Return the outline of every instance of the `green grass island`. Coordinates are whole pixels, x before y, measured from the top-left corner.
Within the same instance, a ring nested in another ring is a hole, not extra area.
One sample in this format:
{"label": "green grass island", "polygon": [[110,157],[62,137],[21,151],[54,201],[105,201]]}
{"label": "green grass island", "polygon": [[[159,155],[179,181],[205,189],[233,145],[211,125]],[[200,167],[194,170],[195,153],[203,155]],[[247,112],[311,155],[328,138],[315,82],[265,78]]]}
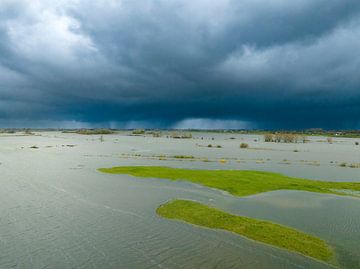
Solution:
{"label": "green grass island", "polygon": [[331,247],[323,240],[312,235],[307,234],[292,228],[267,221],[259,220],[247,217],[230,214],[215,208],[192,201],[186,200],[172,200],[158,207],[157,214],[165,218],[177,220],[203,227],[228,231],[248,238],[260,242],[291,251],[326,262],[334,262],[334,253]]}
{"label": "green grass island", "polygon": [[[112,174],[124,174],[144,178],[159,178],[175,181],[179,180],[187,181],[204,186],[225,191],[236,196],[247,196],[277,190],[294,190],[348,196],[360,196],[360,182],[335,182],[304,179],[286,176],[278,173],[243,170],[198,170],[153,166],[121,166],[109,168],[100,168],[99,171]],[[217,209],[193,201],[183,200],[174,200],[158,207],[157,214],[165,218],[174,219],[203,227],[225,230],[238,234],[253,240],[291,251],[332,264],[336,264],[334,250],[324,240],[289,227],[267,221],[259,220],[227,213]]]}
{"label": "green grass island", "polygon": [[157,178],[166,179],[174,181],[178,180],[187,181],[208,187],[225,191],[236,196],[246,196],[266,192],[280,190],[294,190],[348,196],[353,196],[360,197],[360,182],[334,182],[296,178],[287,176],[277,173],[257,171],[241,170],[196,170],[188,169],[153,166],[119,166],[121,167],[103,168],[97,169],[102,172],[113,174],[125,174],[137,177],[148,178]]}

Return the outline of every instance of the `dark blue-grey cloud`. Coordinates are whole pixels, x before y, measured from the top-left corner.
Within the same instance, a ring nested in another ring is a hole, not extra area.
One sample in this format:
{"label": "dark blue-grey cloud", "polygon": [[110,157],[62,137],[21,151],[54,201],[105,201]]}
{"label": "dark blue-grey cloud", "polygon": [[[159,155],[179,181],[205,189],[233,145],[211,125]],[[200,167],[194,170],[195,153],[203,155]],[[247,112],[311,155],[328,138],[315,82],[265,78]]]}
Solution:
{"label": "dark blue-grey cloud", "polygon": [[337,128],[359,128],[360,124],[360,1],[324,0],[315,1],[257,0],[185,1],[147,0],[143,1],[101,0],[88,1],[82,0],[3,0],[0,4],[0,125],[13,125],[84,126],[130,127],[134,126],[157,127],[219,127],[298,128],[314,127]]}

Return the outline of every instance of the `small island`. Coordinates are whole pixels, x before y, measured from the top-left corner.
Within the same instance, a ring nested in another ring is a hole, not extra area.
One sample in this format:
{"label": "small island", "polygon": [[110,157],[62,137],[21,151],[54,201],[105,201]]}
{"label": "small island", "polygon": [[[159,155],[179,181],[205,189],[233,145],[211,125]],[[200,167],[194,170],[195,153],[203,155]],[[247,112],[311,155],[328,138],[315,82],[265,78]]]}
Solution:
{"label": "small island", "polygon": [[226,191],[231,194],[237,196],[247,196],[270,191],[281,190],[296,190],[339,195],[360,197],[360,182],[336,182],[313,180],[290,177],[277,173],[259,171],[239,170],[200,170],[176,168],[153,166],[120,166],[122,167],[104,168],[98,170],[105,173],[118,174],[128,174],[136,177],[151,178],[158,178],[172,180],[179,180],[188,181],[208,187]]}
{"label": "small island", "polygon": [[215,208],[204,205],[197,202],[186,200],[173,200],[158,207],[157,214],[165,218],[178,220],[204,227],[229,231],[246,237],[250,239],[295,252],[320,260],[327,262],[331,262],[334,255],[332,248],[326,242],[319,238],[285,226],[266,221],[230,214]]}

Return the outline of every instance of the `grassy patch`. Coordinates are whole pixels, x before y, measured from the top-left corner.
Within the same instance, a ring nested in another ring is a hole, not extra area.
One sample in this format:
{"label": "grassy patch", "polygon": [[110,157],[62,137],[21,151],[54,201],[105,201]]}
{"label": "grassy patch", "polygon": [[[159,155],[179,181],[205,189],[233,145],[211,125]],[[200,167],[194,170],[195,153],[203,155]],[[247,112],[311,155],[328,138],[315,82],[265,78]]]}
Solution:
{"label": "grassy patch", "polygon": [[271,245],[300,253],[304,255],[328,262],[334,256],[331,247],[324,241],[314,236],[306,234],[298,230],[277,224],[268,221],[264,221],[241,216],[233,215],[205,205],[196,202],[185,200],[174,200],[160,206],[157,210],[157,214],[165,218],[181,220],[186,222],[205,227],[226,230],[246,237],[258,241]]}
{"label": "grassy patch", "polygon": [[336,190],[345,190],[360,191],[360,183],[354,182],[332,182],[312,180],[290,177],[277,173],[256,171],[236,170],[194,170],[175,168],[152,166],[121,166],[123,167],[104,168],[100,168],[99,171],[114,174],[126,174],[138,177],[153,178],[161,178],[171,180],[183,180],[188,181],[212,188],[223,190],[238,196],[245,196],[265,192],[279,190],[297,190],[321,193],[335,194],[340,195],[348,195]]}

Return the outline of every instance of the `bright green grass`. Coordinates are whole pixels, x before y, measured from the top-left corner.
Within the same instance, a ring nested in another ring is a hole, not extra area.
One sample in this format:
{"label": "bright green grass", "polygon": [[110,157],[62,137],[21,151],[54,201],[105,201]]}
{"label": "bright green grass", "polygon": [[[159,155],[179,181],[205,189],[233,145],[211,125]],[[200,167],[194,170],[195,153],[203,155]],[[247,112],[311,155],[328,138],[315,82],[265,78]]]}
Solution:
{"label": "bright green grass", "polygon": [[246,217],[233,215],[205,205],[196,202],[185,200],[174,200],[162,205],[157,209],[157,213],[161,216],[165,218],[181,220],[186,222],[205,227],[226,230],[246,237],[258,241],[278,247],[297,252],[307,256],[328,262],[334,257],[331,247],[324,241],[319,238],[304,233],[294,229],[270,222],[258,220]]}
{"label": "bright green grass", "polygon": [[[356,191],[360,191],[360,183],[350,182],[330,182],[295,178],[276,173],[255,171],[233,170],[195,170],[175,168],[151,166],[122,166],[124,167],[100,168],[99,171],[107,173],[118,174],[126,174],[138,177],[153,178],[161,178],[171,180],[185,180],[205,186],[226,191],[234,195],[241,196],[245,196],[265,192],[279,190],[295,190],[351,196],[356,196]],[[340,190],[346,190],[345,192]],[[355,191],[354,193],[350,191]]]}

